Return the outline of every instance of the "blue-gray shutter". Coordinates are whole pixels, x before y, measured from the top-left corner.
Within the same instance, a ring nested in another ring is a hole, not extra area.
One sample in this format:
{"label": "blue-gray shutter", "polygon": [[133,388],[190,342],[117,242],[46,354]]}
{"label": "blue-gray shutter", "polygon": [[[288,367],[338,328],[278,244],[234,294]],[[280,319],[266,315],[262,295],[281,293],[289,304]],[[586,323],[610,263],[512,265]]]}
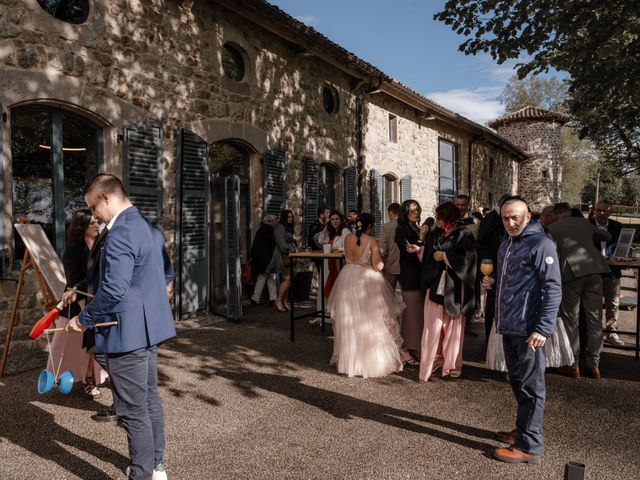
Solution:
{"label": "blue-gray shutter", "polygon": [[401,178],[400,182],[401,192],[401,202],[412,199],[412,176],[408,175]]}
{"label": "blue-gray shutter", "polygon": [[176,207],[178,230],[176,245],[179,267],[179,279],[177,283],[177,290],[180,316],[193,315],[207,310],[208,277],[208,200],[209,196],[208,181],[208,145],[206,141],[189,130],[181,129],[178,141],[178,201]]}
{"label": "blue-gray shutter", "polygon": [[349,166],[344,171],[344,187],[345,201],[344,199],[345,214],[351,211],[357,210],[357,168],[354,166]]}
{"label": "blue-gray shutter", "polygon": [[371,211],[374,221],[374,232],[373,230],[374,237],[379,238],[383,219],[384,186],[384,179],[377,170],[371,170]]}
{"label": "blue-gray shutter", "polygon": [[[5,252],[4,248],[6,243],[4,225],[4,219],[0,219],[0,275],[4,274],[5,262]],[[1,159],[3,155],[3,135],[4,129],[2,125],[4,122],[4,109],[2,104],[0,102],[0,159]],[[5,185],[5,177],[4,174],[0,176],[0,214],[4,215],[4,195],[6,186]],[[3,162],[0,160],[0,167],[3,168]]]}
{"label": "blue-gray shutter", "polygon": [[226,194],[225,203],[225,232],[224,230],[228,270],[228,295],[227,295],[228,307],[227,314],[228,318],[238,321],[242,314],[242,294],[241,271],[240,244],[240,208],[239,204],[240,188],[240,184],[239,177],[235,176],[225,177],[225,190]]}
{"label": "blue-gray shutter", "polygon": [[317,220],[317,210],[319,206],[319,197],[320,193],[319,186],[319,165],[311,158],[307,157],[303,159],[303,184],[304,208],[303,212],[304,220],[304,235],[305,241],[308,237],[310,226]]}
{"label": "blue-gray shutter", "polygon": [[149,221],[156,225],[159,221],[163,210],[163,141],[162,126],[160,122],[154,120],[150,120],[145,122],[131,125],[125,128],[123,138],[123,182],[128,196],[131,201]]}
{"label": "blue-gray shutter", "polygon": [[263,166],[264,174],[264,213],[279,216],[285,207],[285,154],[283,150],[276,149],[265,153]]}

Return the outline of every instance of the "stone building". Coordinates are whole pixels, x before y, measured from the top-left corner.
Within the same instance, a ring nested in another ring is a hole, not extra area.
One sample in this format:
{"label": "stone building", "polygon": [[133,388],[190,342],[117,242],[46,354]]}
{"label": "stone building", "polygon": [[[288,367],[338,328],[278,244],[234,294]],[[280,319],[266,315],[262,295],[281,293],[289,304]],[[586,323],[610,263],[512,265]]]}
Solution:
{"label": "stone building", "polygon": [[[0,209],[3,213],[0,229],[3,275],[15,276],[24,250],[11,225],[21,218],[41,224],[59,254],[65,247],[65,228],[73,212],[84,206],[81,191],[87,179],[100,170],[121,175],[134,204],[162,230],[176,268],[175,303],[177,317],[211,311],[238,319],[242,308],[241,264],[247,261],[251,240],[264,213],[279,213],[284,207],[294,210],[301,239],[319,204],[342,210],[372,211],[379,222],[385,221],[387,204],[415,197],[429,216],[438,203],[460,193],[469,194],[476,206],[492,204],[503,192],[516,192],[519,166],[527,154],[512,141],[425,98],[277,8],[259,0],[0,0]],[[21,320],[30,324],[39,305],[32,298],[21,310]]]}
{"label": "stone building", "polygon": [[561,159],[561,126],[568,121],[568,116],[561,114],[529,106],[491,122],[489,126],[493,128],[502,136],[521,148],[526,153],[528,158],[520,163],[518,177],[518,193],[529,201],[531,208],[535,211],[539,211],[546,206],[559,202],[561,197],[561,182],[562,178]]}

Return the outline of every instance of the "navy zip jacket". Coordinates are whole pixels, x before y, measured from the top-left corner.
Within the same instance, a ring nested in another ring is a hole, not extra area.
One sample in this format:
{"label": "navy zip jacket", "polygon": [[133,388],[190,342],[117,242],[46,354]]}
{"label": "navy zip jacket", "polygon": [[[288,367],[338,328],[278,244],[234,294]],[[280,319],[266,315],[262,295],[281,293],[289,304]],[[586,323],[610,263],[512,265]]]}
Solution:
{"label": "navy zip jacket", "polygon": [[496,317],[497,333],[504,335],[528,337],[534,331],[549,338],[554,330],[562,296],[561,276],[556,248],[554,243],[544,232],[538,221],[530,221],[520,235],[514,238],[505,235],[498,250],[496,294]]}

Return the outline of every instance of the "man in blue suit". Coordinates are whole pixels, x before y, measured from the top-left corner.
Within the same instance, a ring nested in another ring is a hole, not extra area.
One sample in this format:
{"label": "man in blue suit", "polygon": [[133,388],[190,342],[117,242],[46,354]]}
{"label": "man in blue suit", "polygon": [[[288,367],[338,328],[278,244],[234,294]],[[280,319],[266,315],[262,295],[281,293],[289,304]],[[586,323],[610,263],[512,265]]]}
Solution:
{"label": "man in blue suit", "polygon": [[[71,319],[66,329],[70,331],[95,330],[96,349],[106,355],[113,391],[115,409],[127,432],[131,461],[129,479],[166,479],[163,461],[165,443],[164,426],[164,414],[157,388],[157,353],[159,344],[176,335],[165,286],[173,279],[173,270],[166,253],[162,234],[147,221],[130,202],[119,179],[111,174],[99,173],[90,180],[85,188],[85,201],[96,217],[107,224],[108,231],[100,261],[100,282],[93,299],[78,316]],[[118,321],[117,325],[110,327],[95,327],[96,323]]]}

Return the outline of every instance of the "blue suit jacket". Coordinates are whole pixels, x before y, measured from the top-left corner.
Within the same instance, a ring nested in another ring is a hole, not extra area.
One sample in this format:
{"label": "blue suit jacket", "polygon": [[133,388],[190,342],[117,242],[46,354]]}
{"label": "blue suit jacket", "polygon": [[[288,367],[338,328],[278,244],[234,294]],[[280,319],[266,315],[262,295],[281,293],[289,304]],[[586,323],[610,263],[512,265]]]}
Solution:
{"label": "blue suit jacket", "polygon": [[[79,322],[88,328],[94,328],[97,351],[107,353],[122,353],[156,345],[176,334],[167,294],[166,287],[173,277],[173,269],[167,255],[161,233],[146,220],[135,207],[130,207],[120,213],[107,235],[100,259],[99,285],[92,300],[79,315]],[[118,326],[96,328],[95,324],[117,320]]]}

